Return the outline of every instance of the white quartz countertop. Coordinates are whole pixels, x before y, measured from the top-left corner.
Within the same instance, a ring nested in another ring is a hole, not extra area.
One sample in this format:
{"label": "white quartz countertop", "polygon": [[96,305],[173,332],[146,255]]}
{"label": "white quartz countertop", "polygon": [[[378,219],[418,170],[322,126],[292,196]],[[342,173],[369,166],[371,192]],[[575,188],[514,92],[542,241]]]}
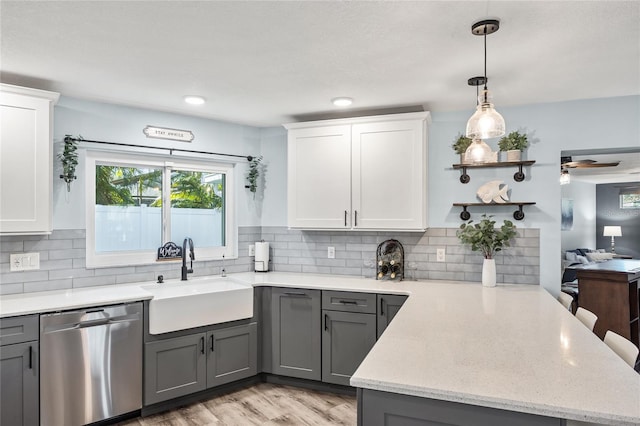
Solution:
{"label": "white quartz countertop", "polygon": [[[410,295],[408,299],[351,379],[351,386],[542,415],[615,425],[640,425],[640,376],[540,286],[502,285],[495,288],[483,288],[480,284],[442,281],[409,281],[395,282],[340,276],[268,272],[232,274],[231,278],[259,286],[270,286]],[[12,316],[150,299],[153,295],[139,286],[150,283],[133,284],[4,296],[0,296],[0,317]]]}

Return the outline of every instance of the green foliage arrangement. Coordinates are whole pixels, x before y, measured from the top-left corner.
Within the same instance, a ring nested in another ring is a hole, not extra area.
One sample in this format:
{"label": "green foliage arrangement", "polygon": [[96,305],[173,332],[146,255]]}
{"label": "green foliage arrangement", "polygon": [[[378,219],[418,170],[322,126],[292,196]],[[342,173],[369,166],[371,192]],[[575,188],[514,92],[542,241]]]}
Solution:
{"label": "green foliage arrangement", "polygon": [[257,182],[260,172],[259,167],[263,157],[259,156],[260,157],[255,157],[250,160],[249,165],[249,170],[246,177],[248,184],[244,187],[247,188],[253,193],[255,199],[255,195],[258,186]]}
{"label": "green foliage arrangement", "polygon": [[464,154],[466,150],[472,142],[472,139],[460,134],[457,138],[452,147],[457,154]]}
{"label": "green foliage arrangement", "polygon": [[510,220],[504,220],[503,225],[499,228],[495,228],[495,221],[491,219],[493,217],[483,214],[480,222],[476,224],[472,224],[472,220],[462,224],[456,234],[460,241],[464,244],[470,246],[473,251],[481,251],[485,259],[493,259],[495,254],[503,249],[503,247],[510,247],[510,241],[516,234],[516,227]]}
{"label": "green foliage arrangement", "polygon": [[[61,161],[63,172],[59,177],[64,180],[67,185],[68,193],[70,190],[70,183],[77,178],[75,174],[75,170],[78,163],[78,157],[77,148],[78,150],[77,140],[70,135],[65,135],[63,152],[58,154],[58,159]],[[78,139],[82,139],[81,135]]]}
{"label": "green foliage arrangement", "polygon": [[518,150],[522,151],[528,147],[528,138],[526,134],[523,134],[517,131],[513,131],[499,140],[498,144],[500,151]]}

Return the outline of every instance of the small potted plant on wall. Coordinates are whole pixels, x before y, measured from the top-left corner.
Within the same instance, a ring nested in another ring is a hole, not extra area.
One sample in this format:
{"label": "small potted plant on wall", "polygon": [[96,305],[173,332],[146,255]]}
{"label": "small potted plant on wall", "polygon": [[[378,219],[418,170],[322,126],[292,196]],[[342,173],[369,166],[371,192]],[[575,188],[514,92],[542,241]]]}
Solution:
{"label": "small potted plant on wall", "polygon": [[506,152],[506,161],[521,161],[521,152],[528,147],[528,138],[526,134],[521,133],[517,131],[513,131],[499,140],[498,144],[500,151]]}
{"label": "small potted plant on wall", "polygon": [[470,145],[471,145],[472,141],[471,139],[465,136],[460,134],[455,141],[452,146],[455,152],[460,155],[460,163],[463,164],[465,163],[465,152]]}
{"label": "small potted plant on wall", "polygon": [[482,284],[486,287],[494,287],[496,284],[496,279],[495,254],[504,248],[510,246],[510,241],[516,234],[516,227],[510,220],[505,220],[499,229],[495,227],[495,221],[491,219],[493,217],[483,214],[480,222],[476,224],[471,220],[461,225],[456,235],[463,244],[470,246],[472,251],[478,251],[482,252],[484,259],[482,273]]}

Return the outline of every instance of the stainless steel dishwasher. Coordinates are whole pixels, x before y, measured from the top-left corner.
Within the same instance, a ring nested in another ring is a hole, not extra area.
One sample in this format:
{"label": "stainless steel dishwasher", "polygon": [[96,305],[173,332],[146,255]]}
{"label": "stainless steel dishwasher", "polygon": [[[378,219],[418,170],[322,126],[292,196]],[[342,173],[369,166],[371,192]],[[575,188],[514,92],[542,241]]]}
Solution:
{"label": "stainless steel dishwasher", "polygon": [[140,409],[142,404],[142,302],[42,315],[40,323],[40,366],[41,380],[40,384],[41,426],[71,426],[82,425],[106,419]]}

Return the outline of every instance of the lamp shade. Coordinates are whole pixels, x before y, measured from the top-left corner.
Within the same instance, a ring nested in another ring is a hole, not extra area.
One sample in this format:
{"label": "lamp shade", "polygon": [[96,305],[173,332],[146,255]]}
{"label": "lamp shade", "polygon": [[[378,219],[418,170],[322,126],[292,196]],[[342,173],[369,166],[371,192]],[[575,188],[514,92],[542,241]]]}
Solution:
{"label": "lamp shade", "polygon": [[479,97],[479,101],[475,113],[468,119],[466,130],[466,136],[473,139],[485,139],[503,136],[505,133],[505,122],[503,117],[494,109],[489,92],[485,89]]}
{"label": "lamp shade", "polygon": [[485,163],[491,160],[492,151],[490,147],[485,142],[480,139],[474,139],[465,152],[465,161],[475,163]]}
{"label": "lamp shade", "polygon": [[619,237],[622,236],[621,227],[622,226],[604,226],[604,229],[603,236]]}

